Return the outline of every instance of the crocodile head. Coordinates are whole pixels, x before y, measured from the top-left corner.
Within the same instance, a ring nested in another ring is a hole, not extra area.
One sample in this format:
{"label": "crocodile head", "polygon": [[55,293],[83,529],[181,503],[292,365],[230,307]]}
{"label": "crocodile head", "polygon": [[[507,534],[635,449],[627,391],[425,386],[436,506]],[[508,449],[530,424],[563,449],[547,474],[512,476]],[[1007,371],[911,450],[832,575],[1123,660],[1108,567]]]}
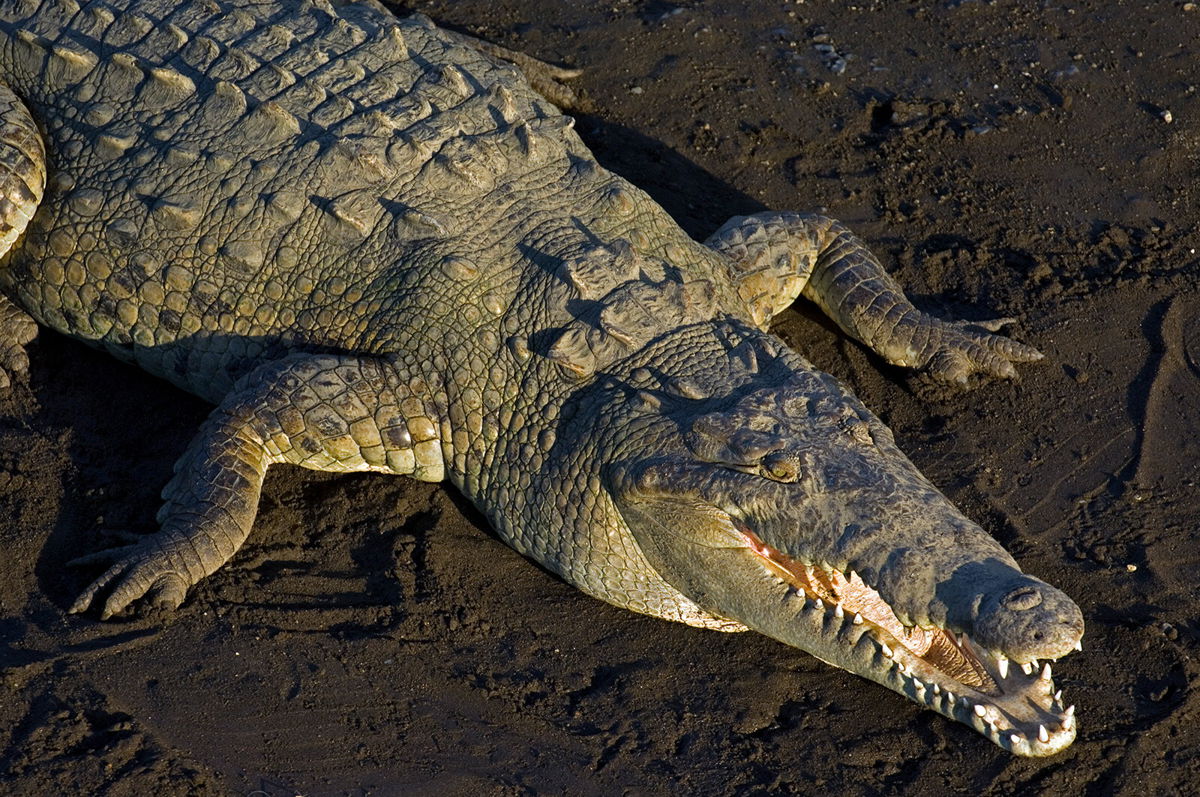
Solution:
{"label": "crocodile head", "polygon": [[[639,548],[665,581],[710,613],[733,620],[899,692],[915,702],[971,726],[1002,747],[1020,755],[1047,756],[1067,747],[1075,737],[1074,707],[1066,707],[1053,683],[1050,662],[1078,648],[1083,631],[1082,612],[1064,593],[1024,573],[993,538],[957,510],[896,447],[890,430],[832,378],[811,368],[803,359],[780,346],[768,365],[750,349],[753,368],[711,368],[660,382],[686,385],[645,400],[636,433],[617,446],[606,473],[609,490]],[[666,356],[659,374],[670,370],[672,358]]]}

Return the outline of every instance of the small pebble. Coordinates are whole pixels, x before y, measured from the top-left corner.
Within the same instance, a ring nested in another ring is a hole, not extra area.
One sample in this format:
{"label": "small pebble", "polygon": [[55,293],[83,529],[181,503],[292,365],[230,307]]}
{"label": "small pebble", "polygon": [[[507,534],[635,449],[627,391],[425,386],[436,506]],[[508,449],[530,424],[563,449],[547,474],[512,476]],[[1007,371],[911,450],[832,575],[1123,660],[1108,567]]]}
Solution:
{"label": "small pebble", "polygon": [[1159,116],[1165,123],[1169,124],[1173,122],[1173,116],[1170,110],[1165,109],[1160,112]]}

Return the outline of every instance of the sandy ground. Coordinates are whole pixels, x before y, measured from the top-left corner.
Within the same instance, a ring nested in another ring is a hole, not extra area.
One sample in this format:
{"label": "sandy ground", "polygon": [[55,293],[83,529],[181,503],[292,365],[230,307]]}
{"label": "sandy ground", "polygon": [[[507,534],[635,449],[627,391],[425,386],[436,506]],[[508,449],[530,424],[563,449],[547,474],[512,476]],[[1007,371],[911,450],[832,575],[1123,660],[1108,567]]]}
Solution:
{"label": "sandy ground", "polygon": [[1077,598],[1089,623],[1083,650],[1055,668],[1069,701],[1077,702],[1081,735],[1070,750],[1046,761],[1014,758],[963,727],[764,637],[700,631],[618,610],[582,595],[507,549],[461,499],[438,487],[382,477],[332,477],[279,467],[270,474],[255,535],[232,563],[198,587],[174,616],[103,623],[64,611],[92,574],[63,568],[65,560],[112,543],[105,530],[151,531],[160,487],[208,409],[199,401],[76,343],[45,333],[32,348],[32,378],[0,402],[0,791],[18,794],[814,794],[1177,794],[1200,781],[1199,623],[1200,275],[1200,194],[1200,10],[1181,2],[896,2],[612,1],[600,4],[511,0],[409,2],[442,22],[541,57],[587,68],[578,83],[592,104],[577,125],[602,162],[648,190],[697,238],[731,215],[767,208],[824,209],[856,227],[928,310],[963,317],[1018,316],[1014,334],[1047,352],[1019,381],[946,396],[840,338],[806,305],[784,314],[777,333],[848,384],[889,423],[917,465],[1036,574]]}

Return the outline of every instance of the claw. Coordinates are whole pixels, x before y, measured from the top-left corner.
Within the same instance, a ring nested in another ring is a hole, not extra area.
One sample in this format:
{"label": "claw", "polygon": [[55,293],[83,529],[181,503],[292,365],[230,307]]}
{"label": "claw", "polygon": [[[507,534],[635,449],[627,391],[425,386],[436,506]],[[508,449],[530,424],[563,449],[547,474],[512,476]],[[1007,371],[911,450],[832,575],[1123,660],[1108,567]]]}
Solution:
{"label": "claw", "polygon": [[[99,551],[79,557],[67,563],[72,566],[86,565],[98,561],[112,562],[111,566],[88,586],[67,610],[74,614],[85,612],[95,605],[100,605],[101,619],[106,620],[123,611],[136,601],[151,607],[173,609],[183,602],[192,581],[184,563],[167,548],[151,536],[136,535],[141,539],[137,544]],[[100,595],[106,590],[108,594],[101,604]]]}
{"label": "claw", "polygon": [[33,319],[3,296],[0,296],[0,390],[5,390],[12,385],[14,378],[22,378],[29,371],[29,359],[24,347],[36,337],[37,327]]}
{"label": "claw", "polygon": [[931,376],[942,381],[966,384],[971,374],[978,373],[1005,379],[1016,379],[1018,375],[1013,363],[1038,361],[1044,357],[1038,350],[1004,336],[991,334],[1016,319],[1004,318],[978,322],[945,322],[924,315],[924,323],[932,324],[931,345],[935,352],[928,360],[927,369]]}
{"label": "claw", "polygon": [[1016,323],[1017,319],[1013,317],[1005,317],[995,319],[965,322],[961,322],[964,327],[979,327],[994,333],[1009,325]]}
{"label": "claw", "polygon": [[941,381],[966,384],[969,374],[974,370],[969,359],[959,350],[944,349],[933,356],[929,362],[927,369],[931,376]]}
{"label": "claw", "polygon": [[87,566],[99,562],[111,562],[133,552],[139,546],[135,544],[104,549],[80,556],[67,561],[64,565],[71,567]]}
{"label": "claw", "polygon": [[[107,586],[109,582],[119,574],[123,568],[118,564],[111,567],[99,577],[93,581],[89,587],[82,592],[69,609],[69,613],[76,614],[84,612],[89,608],[98,592]],[[89,558],[97,556],[93,554],[82,558]]]}

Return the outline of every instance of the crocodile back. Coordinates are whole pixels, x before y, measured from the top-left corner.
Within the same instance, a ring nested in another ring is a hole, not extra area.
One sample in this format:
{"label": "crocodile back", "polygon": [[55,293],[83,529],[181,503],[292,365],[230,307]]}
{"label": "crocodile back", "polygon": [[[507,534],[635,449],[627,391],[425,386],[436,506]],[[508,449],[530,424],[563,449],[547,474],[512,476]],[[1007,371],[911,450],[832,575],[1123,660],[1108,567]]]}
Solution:
{"label": "crocodile back", "polygon": [[572,162],[591,158],[563,115],[531,91],[513,67],[495,62],[418,17],[402,21],[372,7],[276,2],[226,4],[214,1],[0,2],[0,73],[44,127],[51,173],[47,195],[24,238],[0,266],[0,287],[46,325],[98,345],[213,401],[254,364],[295,349],[385,353],[454,341],[465,329],[458,307],[507,306],[513,294],[488,295],[516,279],[517,241],[545,216],[546,196],[560,194]]}

